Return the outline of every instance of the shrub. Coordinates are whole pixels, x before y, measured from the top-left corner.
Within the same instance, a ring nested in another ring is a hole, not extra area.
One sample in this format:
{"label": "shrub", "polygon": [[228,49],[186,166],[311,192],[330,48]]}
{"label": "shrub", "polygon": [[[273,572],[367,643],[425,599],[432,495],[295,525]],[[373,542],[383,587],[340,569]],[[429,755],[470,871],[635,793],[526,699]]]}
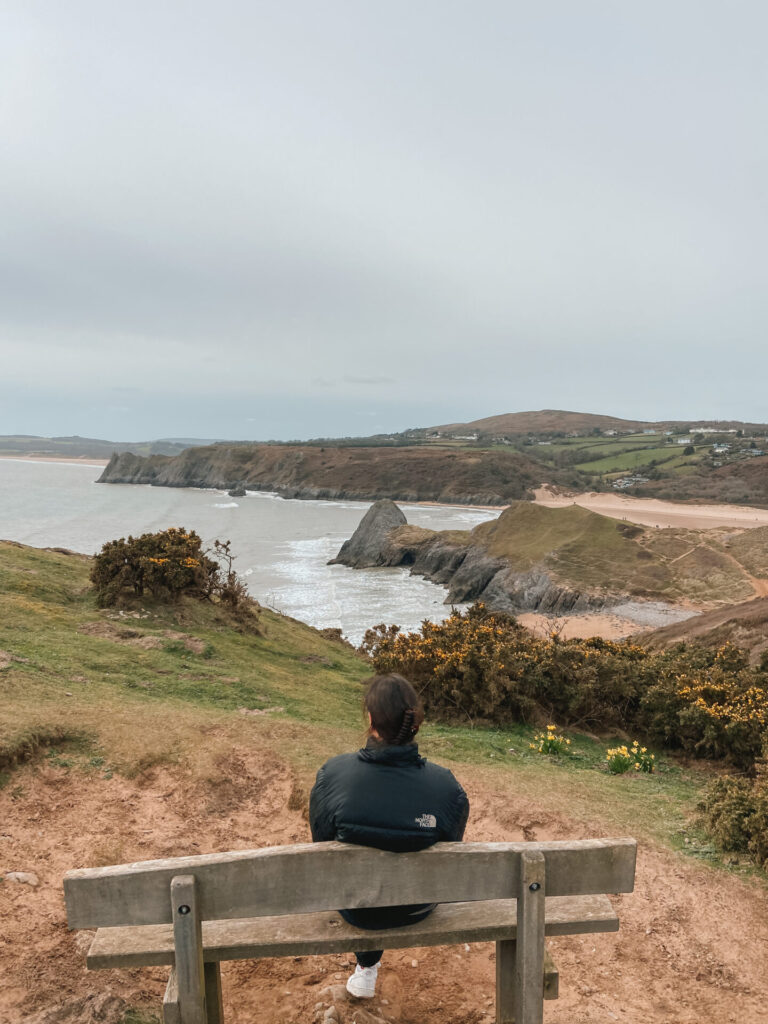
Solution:
{"label": "shrub", "polygon": [[717,780],[711,785],[701,806],[707,829],[715,843],[721,850],[746,854],[760,866],[768,865],[768,779],[763,771],[755,780],[727,776]]}
{"label": "shrub", "polygon": [[748,770],[754,763],[768,732],[768,682],[764,668],[750,667],[745,653],[730,643],[715,651],[682,645],[660,652],[649,651],[629,641],[615,642],[598,638],[562,640],[554,630],[548,637],[538,637],[518,625],[510,616],[490,613],[479,603],[463,614],[455,610],[443,624],[424,622],[418,632],[404,633],[396,626],[378,626],[367,632],[361,649],[372,659],[376,672],[401,672],[418,687],[429,714],[440,717],[490,721],[495,723],[552,721],[593,730],[622,729],[695,756],[723,759]]}
{"label": "shrub", "polygon": [[214,541],[213,553],[203,550],[201,538],[193,531],[188,531],[181,527],[172,527],[160,532],[144,534],[136,538],[131,536],[107,542],[94,558],[90,578],[95,588],[99,605],[105,607],[118,604],[126,593],[141,597],[148,593],[157,600],[176,601],[183,595],[205,600],[216,600],[255,618],[257,606],[248,595],[245,586],[234,570],[230,542]]}

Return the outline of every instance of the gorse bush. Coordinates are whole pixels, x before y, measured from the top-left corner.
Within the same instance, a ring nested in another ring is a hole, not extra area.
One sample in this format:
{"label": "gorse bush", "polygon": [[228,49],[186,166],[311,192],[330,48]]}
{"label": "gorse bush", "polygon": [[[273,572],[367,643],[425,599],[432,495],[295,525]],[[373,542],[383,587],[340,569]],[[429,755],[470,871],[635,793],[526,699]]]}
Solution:
{"label": "gorse bush", "polygon": [[717,846],[724,851],[746,854],[760,866],[768,866],[768,778],[763,770],[755,779],[724,777],[717,780],[711,785],[701,806],[707,829]]}
{"label": "gorse bush", "polygon": [[508,616],[490,613],[478,603],[463,614],[455,611],[442,625],[424,621],[419,632],[403,633],[395,626],[377,626],[366,633],[361,649],[370,656],[377,672],[399,671],[416,684],[431,715],[497,723],[558,721],[566,725],[599,730],[620,729],[642,735],[651,741],[695,756],[725,759],[748,769],[760,754],[768,725],[768,674],[759,668],[750,667],[745,654],[729,643],[714,651],[678,645],[666,651],[653,652],[629,641],[615,642],[598,638],[563,640],[555,633],[541,638],[524,629]]}
{"label": "gorse bush", "polygon": [[90,578],[96,590],[98,603],[103,607],[116,605],[128,594],[141,598],[147,594],[158,600],[176,601],[183,595],[205,600],[216,600],[232,608],[246,609],[254,616],[258,606],[249,598],[245,586],[234,570],[230,542],[215,541],[212,553],[203,550],[201,538],[193,531],[188,531],[181,527],[172,527],[160,532],[144,534],[136,538],[131,536],[107,542],[94,558]]}

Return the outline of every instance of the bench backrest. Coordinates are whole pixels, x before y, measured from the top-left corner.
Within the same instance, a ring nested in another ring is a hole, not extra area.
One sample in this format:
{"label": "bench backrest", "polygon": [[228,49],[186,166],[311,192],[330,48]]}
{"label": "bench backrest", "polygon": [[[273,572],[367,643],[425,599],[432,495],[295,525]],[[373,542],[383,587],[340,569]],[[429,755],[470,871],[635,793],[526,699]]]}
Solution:
{"label": "bench backrest", "polygon": [[63,880],[70,928],[89,928],[172,923],[169,888],[174,877],[189,874],[195,877],[201,920],[215,920],[296,914],[327,910],[433,902],[440,903],[517,898],[522,886],[523,854],[543,854],[546,896],[557,896],[631,892],[634,884],[636,844],[633,839],[522,843],[440,843],[417,853],[394,853],[334,842],[308,844],[150,861],[110,867],[69,871]]}

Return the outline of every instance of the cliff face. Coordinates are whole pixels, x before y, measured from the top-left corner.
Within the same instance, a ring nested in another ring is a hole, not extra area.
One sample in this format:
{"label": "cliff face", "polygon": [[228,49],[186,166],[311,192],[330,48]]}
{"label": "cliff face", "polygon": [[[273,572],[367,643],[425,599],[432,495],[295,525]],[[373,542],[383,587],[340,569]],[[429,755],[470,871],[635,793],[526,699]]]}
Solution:
{"label": "cliff face", "polygon": [[273,491],[287,498],[375,500],[386,497],[408,502],[427,501],[462,504],[501,505],[532,496],[532,490],[542,482],[542,469],[518,453],[445,449],[429,447],[395,448],[344,448],[278,445],[218,445],[202,448],[189,448],[176,457],[154,456],[143,458],[130,453],[114,454],[98,482],[149,484],[157,486],[236,488]]}
{"label": "cliff face", "polygon": [[541,566],[522,571],[514,570],[506,558],[494,556],[483,548],[472,543],[474,534],[453,532],[443,534],[408,526],[401,510],[392,501],[378,501],[370,508],[350,540],[346,541],[331,564],[343,564],[355,568],[383,566],[409,566],[412,573],[448,587],[447,605],[482,600],[490,609],[515,613],[535,611],[557,614],[598,609],[614,602],[618,598],[580,590],[557,581]]}

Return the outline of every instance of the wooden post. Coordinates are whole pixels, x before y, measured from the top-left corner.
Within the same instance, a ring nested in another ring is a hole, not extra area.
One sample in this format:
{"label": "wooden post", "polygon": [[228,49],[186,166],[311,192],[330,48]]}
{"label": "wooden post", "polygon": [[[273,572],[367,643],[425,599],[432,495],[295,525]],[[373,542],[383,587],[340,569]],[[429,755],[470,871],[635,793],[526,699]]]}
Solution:
{"label": "wooden post", "polygon": [[205,997],[207,1017],[207,1024],[223,1024],[223,1012],[220,967],[220,962],[205,962],[204,967]]}
{"label": "wooden post", "polygon": [[178,993],[178,987],[175,967],[172,967],[167,985],[163,1003],[163,1024],[182,1024],[181,1020]]}
{"label": "wooden post", "polygon": [[516,940],[501,940],[496,942],[496,1024],[514,1024],[515,993],[516,945]]}
{"label": "wooden post", "polygon": [[515,967],[515,1024],[543,1024],[543,977],[545,922],[545,859],[541,851],[522,851],[520,862],[520,888],[517,900],[517,943]]}
{"label": "wooden post", "polygon": [[178,989],[178,999],[181,1024],[206,1024],[205,991],[201,923],[198,908],[195,879],[193,875],[179,875],[172,878],[170,888],[174,935],[176,977]]}

